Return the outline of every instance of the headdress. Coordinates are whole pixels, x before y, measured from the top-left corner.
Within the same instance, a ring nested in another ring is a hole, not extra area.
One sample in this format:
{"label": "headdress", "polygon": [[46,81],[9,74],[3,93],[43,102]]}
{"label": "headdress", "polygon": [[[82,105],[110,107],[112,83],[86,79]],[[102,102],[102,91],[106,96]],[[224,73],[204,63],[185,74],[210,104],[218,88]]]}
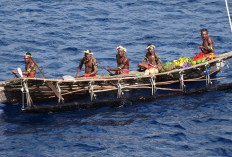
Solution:
{"label": "headdress", "polygon": [[31,57],[33,56],[29,53],[24,54],[25,57]]}
{"label": "headdress", "polygon": [[92,54],[94,53],[89,50],[85,50],[84,53],[88,54]]}
{"label": "headdress", "polygon": [[155,46],[153,44],[149,44],[146,49],[148,50],[150,48],[154,48],[155,50]]}
{"label": "headdress", "polygon": [[116,50],[121,49],[125,52],[126,52],[126,48],[125,48],[122,46],[118,46],[116,49]]}

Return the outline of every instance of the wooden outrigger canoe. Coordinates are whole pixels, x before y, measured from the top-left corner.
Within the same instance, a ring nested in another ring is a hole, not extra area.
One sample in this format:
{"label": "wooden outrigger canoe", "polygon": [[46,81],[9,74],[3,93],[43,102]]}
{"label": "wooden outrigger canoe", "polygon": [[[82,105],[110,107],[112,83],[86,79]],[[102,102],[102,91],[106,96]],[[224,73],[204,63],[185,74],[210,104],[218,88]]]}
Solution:
{"label": "wooden outrigger canoe", "polygon": [[[19,78],[0,82],[0,102],[6,104],[27,104],[26,108],[32,108],[34,103],[43,102],[53,101],[57,101],[57,98],[54,94],[52,90],[48,87],[47,82],[52,83],[56,87],[59,94],[58,103],[81,99],[85,97],[90,97],[90,100],[93,101],[96,95],[109,94],[116,93],[115,97],[120,98],[123,96],[123,91],[126,90],[151,89],[151,95],[156,95],[157,90],[185,91],[185,82],[200,81],[205,80],[207,84],[210,84],[210,76],[219,72],[221,68],[225,66],[225,60],[232,57],[232,51],[230,52],[218,55],[216,58],[207,62],[195,65],[187,68],[174,70],[153,75],[144,75],[144,72],[132,71],[127,75],[117,75],[113,76],[107,75],[99,75],[96,77],[84,77],[72,80],[56,79],[28,78]],[[164,86],[174,84],[176,83],[180,83],[180,89],[171,89]]]}

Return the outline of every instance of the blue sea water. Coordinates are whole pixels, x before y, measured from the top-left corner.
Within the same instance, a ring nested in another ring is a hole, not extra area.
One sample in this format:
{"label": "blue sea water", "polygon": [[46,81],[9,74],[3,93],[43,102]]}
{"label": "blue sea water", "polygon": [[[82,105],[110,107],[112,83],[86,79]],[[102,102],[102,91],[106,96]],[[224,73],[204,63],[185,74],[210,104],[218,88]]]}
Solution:
{"label": "blue sea water", "polygon": [[[20,0],[16,1],[10,0],[0,0],[0,81],[7,80],[13,77],[10,71],[19,67],[24,68],[23,54],[30,51],[37,63],[42,69],[48,78],[58,78],[64,75],[71,75],[75,76],[77,67],[85,49],[91,49],[99,64],[99,74],[105,74],[104,66],[116,66],[115,56],[116,52],[115,48],[120,44],[127,48],[126,54],[130,60],[130,70],[136,70],[138,62],[142,61],[147,43],[155,43],[156,51],[165,62],[184,56],[193,56],[200,52],[196,47],[202,43],[199,31],[203,28],[207,28],[215,43],[216,54],[232,51],[232,36],[225,6],[225,2],[221,0],[174,0],[170,1],[156,0],[96,0]],[[199,95],[173,97],[150,102],[136,103],[116,108],[104,107],[96,109],[83,110],[61,113],[39,114],[26,114],[21,112],[19,106],[6,106],[0,103],[0,157],[14,157],[81,156],[147,157],[162,156],[232,156],[232,90],[211,92]],[[230,59],[226,62],[231,68],[224,68],[216,77],[224,77],[228,79],[216,81],[218,83],[231,82],[232,74],[231,70],[232,66]],[[229,6],[232,12],[232,1],[229,1]],[[43,76],[39,73],[38,78]]]}

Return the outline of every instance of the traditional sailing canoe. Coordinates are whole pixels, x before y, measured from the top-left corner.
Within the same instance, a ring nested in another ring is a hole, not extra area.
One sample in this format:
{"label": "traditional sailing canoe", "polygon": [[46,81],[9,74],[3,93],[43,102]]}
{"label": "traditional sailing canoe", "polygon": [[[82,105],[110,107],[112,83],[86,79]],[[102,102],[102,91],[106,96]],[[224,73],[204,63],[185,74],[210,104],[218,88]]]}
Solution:
{"label": "traditional sailing canoe", "polygon": [[[56,87],[59,94],[58,101],[59,103],[63,102],[68,102],[74,100],[82,99],[87,96],[91,101],[94,100],[96,95],[103,94],[108,95],[112,95],[112,93],[116,93],[117,98],[121,98],[124,90],[151,89],[151,94],[155,95],[157,90],[184,91],[184,82],[200,81],[204,78],[209,85],[210,82],[210,76],[219,72],[221,68],[225,66],[225,60],[232,57],[232,51],[230,52],[219,55],[214,59],[207,62],[198,64],[187,68],[174,70],[153,75],[144,75],[145,72],[131,71],[129,75],[117,75],[113,76],[107,75],[99,75],[96,77],[82,77],[74,80],[54,79],[32,78],[19,78],[0,82],[0,102],[6,104],[22,104],[26,103],[28,107],[32,107],[34,103],[40,102],[57,101],[57,98],[54,94],[52,90],[48,87],[47,82],[52,83]],[[163,86],[169,85],[175,83],[180,83],[180,89],[171,89]]]}
{"label": "traditional sailing canoe", "polygon": [[192,88],[187,90],[183,93],[184,92],[171,92],[167,94],[161,94],[154,96],[156,97],[149,95],[146,96],[128,97],[120,99],[111,99],[97,100],[90,102],[73,102],[55,105],[47,105],[22,108],[23,113],[24,112],[33,113],[43,113],[60,112],[71,111],[81,109],[89,109],[103,107],[117,107],[129,104],[136,103],[152,101],[154,101],[161,98],[174,97],[181,96],[179,95],[187,96],[195,94],[200,94],[205,92],[220,91],[227,90],[232,88],[232,83],[226,83],[222,84],[217,84],[208,86],[204,86],[199,88]]}

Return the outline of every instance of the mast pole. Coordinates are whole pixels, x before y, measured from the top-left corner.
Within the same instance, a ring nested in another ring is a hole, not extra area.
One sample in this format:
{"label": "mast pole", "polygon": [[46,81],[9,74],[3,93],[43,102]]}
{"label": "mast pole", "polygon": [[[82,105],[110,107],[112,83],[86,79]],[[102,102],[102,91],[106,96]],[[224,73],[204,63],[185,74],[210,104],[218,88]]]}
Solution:
{"label": "mast pole", "polygon": [[229,11],[228,4],[227,0],[225,0],[227,11],[230,25],[231,29],[231,33],[232,31],[232,25]]}

